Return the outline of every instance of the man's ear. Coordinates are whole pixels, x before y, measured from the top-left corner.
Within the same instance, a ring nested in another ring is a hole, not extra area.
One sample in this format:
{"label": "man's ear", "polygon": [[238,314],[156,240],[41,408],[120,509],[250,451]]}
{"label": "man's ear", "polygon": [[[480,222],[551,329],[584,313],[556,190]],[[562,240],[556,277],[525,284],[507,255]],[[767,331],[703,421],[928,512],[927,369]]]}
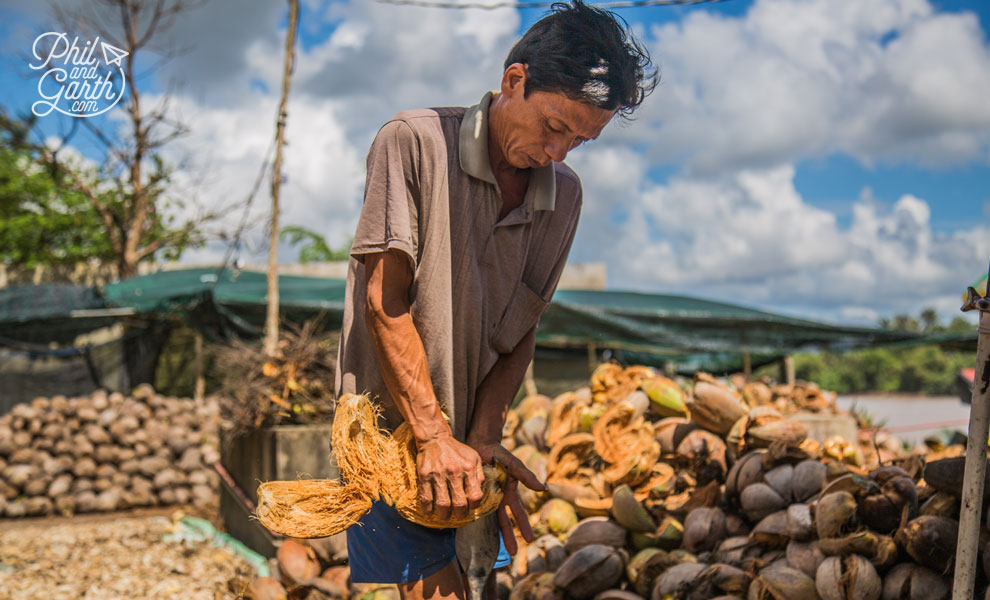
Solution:
{"label": "man's ear", "polygon": [[508,97],[518,94],[523,94],[525,89],[525,83],[527,76],[527,69],[525,65],[521,63],[513,63],[506,68],[503,74],[501,86],[501,92]]}

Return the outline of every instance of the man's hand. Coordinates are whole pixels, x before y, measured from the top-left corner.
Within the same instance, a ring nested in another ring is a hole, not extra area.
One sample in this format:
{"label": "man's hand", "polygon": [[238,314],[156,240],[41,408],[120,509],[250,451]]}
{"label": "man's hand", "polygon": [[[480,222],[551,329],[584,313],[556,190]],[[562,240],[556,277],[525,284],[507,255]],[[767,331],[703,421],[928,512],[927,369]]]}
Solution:
{"label": "man's hand", "polygon": [[527,542],[533,542],[534,536],[527,514],[518,492],[518,483],[521,482],[532,490],[540,492],[545,491],[546,487],[522,462],[498,442],[487,442],[474,447],[483,463],[497,462],[506,468],[508,475],[503,491],[503,498],[497,510],[498,522],[506,548],[510,555],[515,555],[518,549],[508,512],[510,509],[523,537]]}
{"label": "man's hand", "polygon": [[417,463],[419,486],[419,497],[423,512],[428,514],[433,513],[439,520],[447,520],[452,514],[459,519],[466,517],[470,511],[477,508],[482,498],[481,484],[484,479],[482,462],[477,452],[448,434],[436,437],[418,446]]}

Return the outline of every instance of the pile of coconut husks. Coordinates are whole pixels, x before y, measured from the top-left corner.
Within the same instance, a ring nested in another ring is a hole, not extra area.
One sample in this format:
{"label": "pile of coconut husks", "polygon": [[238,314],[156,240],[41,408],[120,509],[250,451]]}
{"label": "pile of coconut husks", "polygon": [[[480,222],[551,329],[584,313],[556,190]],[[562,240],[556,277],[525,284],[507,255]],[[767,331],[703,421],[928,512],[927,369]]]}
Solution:
{"label": "pile of coconut husks", "polygon": [[[883,600],[949,598],[963,468],[962,447],[908,451],[889,435],[862,434],[863,442],[833,438],[817,442],[808,438],[806,426],[787,416],[802,411],[836,412],[834,397],[811,384],[777,385],[733,379],[727,384],[701,372],[683,387],[647,368],[601,364],[587,387],[551,398],[530,395],[509,413],[502,442],[549,484],[547,493],[522,492],[538,539],[527,546],[523,540],[510,571],[512,600],[591,598],[598,600],[671,599],[764,599]],[[984,550],[984,565],[990,568],[990,546]],[[978,588],[986,589],[986,578],[980,573]]]}
{"label": "pile of coconut husks", "polygon": [[[529,395],[507,414],[502,443],[548,484],[543,494],[519,487],[537,538],[531,545],[519,538],[519,551],[507,573],[498,573],[499,600],[634,599],[843,600],[948,599],[963,471],[963,446],[909,449],[884,431],[860,430],[853,440],[833,436],[813,441],[802,419],[809,412],[842,420],[833,395],[807,383],[783,385],[734,377],[725,382],[703,373],[680,384],[647,367],[598,366],[588,386],[556,397]],[[335,450],[344,456],[348,485],[336,480],[266,482],[259,489],[259,518],[264,525],[289,536],[311,538],[338,532],[357,519],[376,495],[401,508],[414,488],[415,464],[403,434],[380,435],[365,397],[351,396],[339,400],[334,428]],[[362,470],[395,472],[391,484]],[[347,590],[342,568],[332,574],[338,589]],[[981,572],[976,583],[983,599],[988,580]],[[984,565],[990,568],[990,545],[983,552]]]}

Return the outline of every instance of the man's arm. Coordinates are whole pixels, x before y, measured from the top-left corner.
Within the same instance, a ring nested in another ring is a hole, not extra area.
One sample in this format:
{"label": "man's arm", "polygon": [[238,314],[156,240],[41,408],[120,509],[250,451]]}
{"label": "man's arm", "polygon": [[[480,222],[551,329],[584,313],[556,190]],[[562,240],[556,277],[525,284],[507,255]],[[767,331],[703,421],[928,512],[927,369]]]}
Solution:
{"label": "man's arm", "polygon": [[364,260],[367,283],[366,317],[385,384],[396,406],[412,429],[416,444],[420,499],[424,512],[435,513],[441,520],[449,518],[452,508],[455,515],[462,517],[477,506],[482,497],[481,484],[484,478],[481,459],[476,451],[455,439],[443,416],[432,385],[425,349],[411,316],[408,290],[412,281],[412,270],[406,257],[397,250],[365,255]]}
{"label": "man's arm", "polygon": [[482,461],[486,463],[496,460],[505,467],[510,474],[505,486],[503,500],[497,510],[498,522],[507,551],[514,555],[517,549],[511,523],[505,508],[511,510],[523,536],[528,542],[532,542],[534,536],[517,490],[519,482],[536,491],[543,491],[546,486],[518,459],[501,445],[502,430],[508,408],[522,382],[535,350],[535,325],[515,347],[511,353],[501,355],[494,366],[477,389],[474,411],[467,437],[467,444],[478,451]]}

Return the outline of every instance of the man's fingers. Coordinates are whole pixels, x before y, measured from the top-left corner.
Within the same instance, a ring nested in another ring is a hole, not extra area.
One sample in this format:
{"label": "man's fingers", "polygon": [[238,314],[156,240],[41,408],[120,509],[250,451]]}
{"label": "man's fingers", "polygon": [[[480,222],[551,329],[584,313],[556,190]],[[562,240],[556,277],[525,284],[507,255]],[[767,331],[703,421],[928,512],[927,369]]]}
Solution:
{"label": "man's fingers", "polygon": [[505,508],[501,506],[497,509],[498,526],[505,546],[508,553],[514,556],[518,550],[518,546],[515,538],[512,524]]}
{"label": "man's fingers", "polygon": [[508,505],[512,512],[517,525],[523,538],[528,542],[532,542],[535,536],[529,521],[528,516],[516,489],[513,489],[511,494],[508,498]]}
{"label": "man's fingers", "polygon": [[450,494],[452,513],[455,518],[462,519],[466,517],[468,513],[468,499],[465,490],[465,476],[450,475],[446,478],[450,488]]}
{"label": "man's fingers", "polygon": [[484,471],[479,463],[473,474],[468,472],[465,477],[465,488],[467,495],[469,509],[472,511],[478,507],[483,496],[481,483],[484,479]]}
{"label": "man's fingers", "polygon": [[434,507],[434,499],[432,483],[428,480],[421,479],[419,483],[419,500],[421,505],[421,509],[424,514],[432,514]]}
{"label": "man's fingers", "polygon": [[524,463],[507,450],[501,447],[497,452],[497,461],[504,466],[509,475],[515,479],[520,481],[530,489],[541,492],[546,490],[545,486],[534,473],[527,468]]}
{"label": "man's fingers", "polygon": [[442,479],[438,479],[432,481],[432,488],[434,496],[434,512],[437,519],[444,521],[449,519],[451,512],[451,501],[448,489],[447,481]]}

